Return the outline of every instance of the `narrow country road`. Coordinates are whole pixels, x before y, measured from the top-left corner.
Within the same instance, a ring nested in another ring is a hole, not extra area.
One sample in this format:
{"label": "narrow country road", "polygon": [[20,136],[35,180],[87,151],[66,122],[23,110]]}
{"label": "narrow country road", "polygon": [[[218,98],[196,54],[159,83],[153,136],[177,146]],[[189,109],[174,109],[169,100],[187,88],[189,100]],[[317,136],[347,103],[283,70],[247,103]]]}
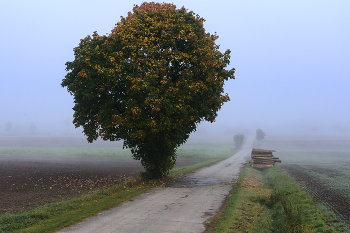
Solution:
{"label": "narrow country road", "polygon": [[156,188],[152,190],[147,194],[143,194],[110,210],[102,212],[70,227],[63,229],[61,233],[75,232],[80,233],[105,233],[116,232],[120,233],[125,232],[129,233],[150,232],[154,233],[177,232],[190,232],[199,233],[205,231],[205,226],[209,218],[214,217],[219,210],[225,199],[232,187],[232,182],[239,178],[240,169],[245,163],[251,152],[254,137],[250,136],[242,150],[229,158],[212,166],[200,169],[195,172],[188,175],[177,178],[168,188]]}

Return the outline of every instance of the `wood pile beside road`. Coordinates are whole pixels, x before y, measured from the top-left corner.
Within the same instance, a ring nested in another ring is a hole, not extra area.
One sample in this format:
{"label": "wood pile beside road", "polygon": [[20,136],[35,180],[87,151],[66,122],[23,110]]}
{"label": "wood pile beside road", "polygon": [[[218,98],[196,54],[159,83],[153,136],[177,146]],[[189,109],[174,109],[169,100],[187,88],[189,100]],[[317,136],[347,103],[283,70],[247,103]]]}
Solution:
{"label": "wood pile beside road", "polygon": [[271,150],[257,149],[253,148],[251,154],[251,158],[250,165],[254,168],[264,169],[265,168],[273,167],[275,162],[281,162],[278,157],[274,157],[273,154],[273,152],[277,152],[275,150]]}

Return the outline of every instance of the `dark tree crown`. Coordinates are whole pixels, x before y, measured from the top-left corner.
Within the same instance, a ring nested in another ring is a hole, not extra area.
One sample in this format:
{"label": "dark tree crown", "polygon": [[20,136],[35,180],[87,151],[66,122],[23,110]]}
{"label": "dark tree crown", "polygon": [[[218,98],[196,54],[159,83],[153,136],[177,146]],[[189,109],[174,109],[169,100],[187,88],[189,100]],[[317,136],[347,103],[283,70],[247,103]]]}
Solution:
{"label": "dark tree crown", "polygon": [[215,41],[219,36],[207,34],[203,27],[204,19],[184,8],[178,9],[172,4],[152,2],[133,7],[133,12],[129,12],[127,17],[121,19],[107,36],[100,36],[96,33],[81,40],[78,46],[74,50],[75,60],[66,64],[67,74],[61,85],[66,88],[74,97],[74,123],[76,127],[82,126],[89,142],[96,140],[99,136],[106,140],[124,140],[124,146],[132,148],[132,152],[135,159],[140,159],[147,171],[156,170],[162,175],[167,174],[168,170],[174,165],[176,148],[187,140],[191,132],[195,131],[198,123],[203,120],[213,122],[223,103],[229,101],[228,95],[223,93],[224,80],[234,79],[234,69],[224,70],[229,63],[230,51],[221,54]]}

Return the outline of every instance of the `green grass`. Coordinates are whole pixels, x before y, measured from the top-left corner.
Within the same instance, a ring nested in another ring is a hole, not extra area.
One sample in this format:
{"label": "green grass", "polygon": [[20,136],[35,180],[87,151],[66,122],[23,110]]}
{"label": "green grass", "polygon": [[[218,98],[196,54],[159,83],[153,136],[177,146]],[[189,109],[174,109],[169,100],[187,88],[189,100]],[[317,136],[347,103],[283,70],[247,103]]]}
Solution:
{"label": "green grass", "polygon": [[[271,189],[264,188],[262,184],[262,176],[259,171],[250,168],[246,166],[238,182],[231,192],[223,209],[212,222],[209,232],[218,232],[222,233],[233,232],[269,232],[271,219],[270,212],[264,204],[272,193]],[[253,230],[258,222],[261,227],[258,231],[253,231]]]}
{"label": "green grass", "polygon": [[177,154],[178,158],[189,158],[196,159],[194,158],[205,159],[212,159],[221,158],[231,154],[232,155],[237,151],[234,147],[222,145],[185,145],[187,144],[180,146],[177,150]]}
{"label": "green grass", "polygon": [[321,212],[318,206],[307,193],[306,193],[285,173],[278,167],[271,168],[261,172],[246,165],[244,171],[237,185],[232,191],[224,208],[217,218],[213,222],[209,232],[279,232],[283,233],[296,232],[335,232],[335,230],[327,225],[324,214]]}
{"label": "green grass", "polygon": [[[138,195],[147,191],[155,187],[164,186],[167,180],[155,180],[146,182],[139,179],[134,180],[127,180],[122,184],[106,189],[97,190],[92,193],[75,198],[66,200],[60,200],[56,202],[40,206],[31,210],[22,212],[15,214],[5,214],[0,217],[0,232],[53,232],[75,223],[100,212],[114,207],[119,204],[125,201],[130,200]],[[232,155],[236,152],[229,147],[223,147],[225,146],[210,148],[205,147],[201,149],[200,146],[190,146],[187,152],[185,148],[178,152],[187,158],[191,158],[191,152],[196,159],[200,155],[199,152],[203,150],[203,158],[207,158],[203,162],[189,166],[175,169],[171,171],[168,179],[176,177],[193,171],[202,167],[205,167],[224,159]]]}

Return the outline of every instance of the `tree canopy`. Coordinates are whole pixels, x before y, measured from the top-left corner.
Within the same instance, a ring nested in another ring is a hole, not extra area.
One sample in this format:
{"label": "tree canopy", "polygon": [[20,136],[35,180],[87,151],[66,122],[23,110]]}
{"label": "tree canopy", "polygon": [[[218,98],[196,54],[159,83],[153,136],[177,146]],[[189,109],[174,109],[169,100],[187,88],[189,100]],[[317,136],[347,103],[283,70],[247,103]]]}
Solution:
{"label": "tree canopy", "polygon": [[256,139],[259,141],[264,139],[266,135],[265,134],[261,129],[257,129],[256,132]]}
{"label": "tree canopy", "polygon": [[191,132],[195,131],[199,122],[203,120],[211,122],[215,120],[218,111],[225,102],[229,101],[229,96],[223,93],[224,80],[233,79],[235,69],[226,70],[230,57],[230,50],[221,53],[218,46],[215,42],[218,36],[206,32],[203,26],[204,19],[184,8],[178,9],[172,4],[150,2],[137,6],[117,23],[110,34],[101,36],[94,32],[92,36],[88,36],[81,40],[78,46],[74,48],[75,61],[65,63],[67,73],[61,84],[74,96],[74,123],[76,127],[82,126],[88,141],[91,142],[100,136],[105,140],[124,140],[124,147],[130,147],[134,158],[140,160],[146,171],[146,175],[151,178],[166,176],[175,163],[176,159],[176,148],[187,141]]}
{"label": "tree canopy", "polygon": [[237,134],[235,135],[234,136],[234,140],[235,148],[237,149],[241,149],[243,145],[244,139],[244,134]]}

